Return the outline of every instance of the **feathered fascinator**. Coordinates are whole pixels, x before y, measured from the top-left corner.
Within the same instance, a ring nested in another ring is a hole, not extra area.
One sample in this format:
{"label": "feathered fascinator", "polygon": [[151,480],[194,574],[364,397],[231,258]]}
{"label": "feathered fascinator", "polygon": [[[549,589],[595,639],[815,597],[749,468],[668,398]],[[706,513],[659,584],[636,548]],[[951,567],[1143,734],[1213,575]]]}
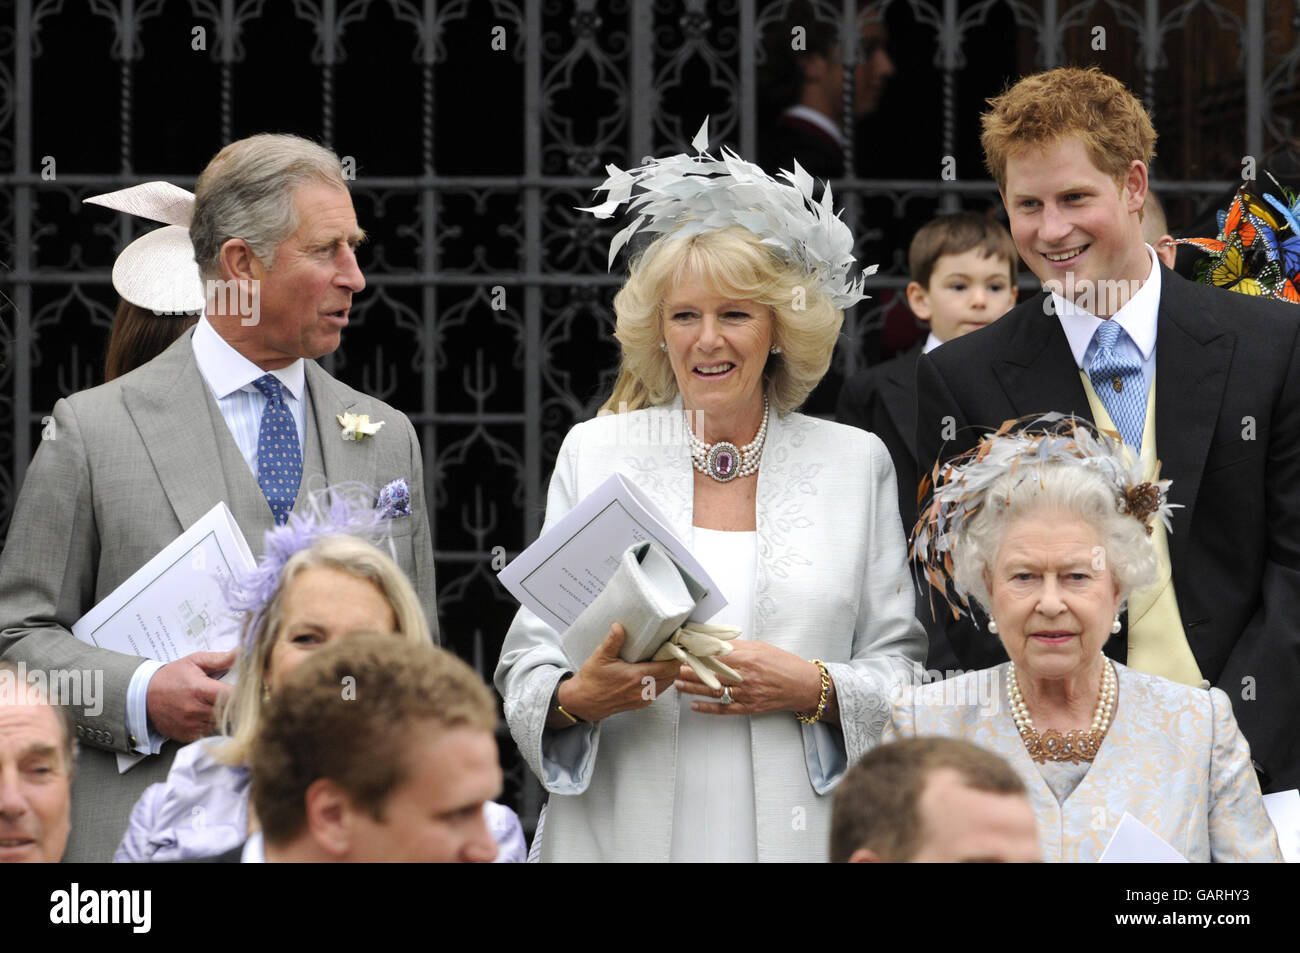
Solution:
{"label": "feathered fascinator", "polygon": [[676,154],[624,172],[611,164],[606,167],[609,178],[594,191],[605,191],[608,200],[598,205],[579,209],[602,219],[612,218],[621,204],[637,217],[611,239],[607,267],[611,267],[617,253],[639,229],[649,232],[675,231],[684,237],[737,224],[749,230],[788,261],[799,266],[818,283],[840,310],[865,299],[862,280],[877,269],[873,264],[852,280],[847,275],[854,262],[852,233],[834,212],[831,188],[828,183],[819,203],[813,199],[814,179],[795,161],[793,173],[782,170],[780,175],[791,184],[780,183],[724,146],[719,159],[708,153],[708,118],[691,141],[697,155]]}
{"label": "feathered fascinator", "polygon": [[1175,244],[1188,244],[1207,255],[1196,264],[1196,276],[1198,281],[1247,294],[1265,296],[1300,304],[1300,196],[1285,189],[1270,175],[1280,196],[1256,190],[1254,183],[1245,183],[1239,189],[1229,209],[1218,213],[1220,232],[1217,238],[1191,238],[1175,240]]}
{"label": "feathered fascinator", "polygon": [[286,523],[265,533],[263,554],[254,569],[234,575],[225,587],[226,603],[232,612],[251,616],[243,631],[245,637],[256,629],[259,618],[271,601],[278,585],[284,567],[291,557],[327,537],[345,535],[353,536],[378,546],[387,538],[392,515],[381,502],[378,506],[373,491],[362,484],[342,484],[313,493],[291,512]]}
{"label": "feathered fascinator", "polygon": [[1068,464],[1086,467],[1100,474],[1115,493],[1117,511],[1140,520],[1149,535],[1153,532],[1152,516],[1158,516],[1170,532],[1172,505],[1166,500],[1171,480],[1145,481],[1140,461],[1124,450],[1122,442],[1106,434],[1086,420],[1057,413],[1006,421],[997,432],[983,437],[975,448],[936,467],[923,479],[919,492],[923,497],[933,482],[934,490],[929,504],[921,514],[913,533],[910,556],[933,589],[943,594],[955,617],[971,611],[968,596],[954,580],[952,550],[964,527],[989,503],[988,490],[1002,475],[1024,470],[1023,479],[1042,480],[1042,467],[1047,464]]}

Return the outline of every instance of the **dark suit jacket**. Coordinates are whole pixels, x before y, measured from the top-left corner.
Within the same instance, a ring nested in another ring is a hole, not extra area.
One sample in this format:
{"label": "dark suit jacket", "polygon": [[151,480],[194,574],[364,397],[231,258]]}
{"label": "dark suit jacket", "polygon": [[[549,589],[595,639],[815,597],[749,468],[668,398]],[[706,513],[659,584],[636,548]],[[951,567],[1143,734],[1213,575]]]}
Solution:
{"label": "dark suit jacket", "polygon": [[925,340],[886,362],[859,371],[846,381],[840,395],[836,411],[837,421],[875,433],[885,443],[893,460],[898,484],[899,510],[906,532],[909,536],[917,517],[916,397],[917,365]]}
{"label": "dark suit jacket", "polygon": [[[83,745],[72,792],[72,829],[66,860],[110,862],[125,829],[131,809],[146,785],[165,778],[176,744],[119,776],[113,752],[130,752],[134,743],[125,730],[128,682],[142,659],[89,645],[70,635],[70,626],[219,501],[227,502],[254,555],[261,555],[265,531],[274,527],[274,518],[195,362],[189,330],[157,358],[123,377],[56,402],[51,439],[43,440],[26,474],[0,564],[0,655],[32,670],[102,672],[103,695],[97,714],[75,707],[77,736]],[[377,488],[400,476],[409,482],[412,516],[392,520],[391,537],[397,560],[411,579],[436,635],[436,599],[431,535],[424,505],[422,455],[412,425],[399,410],[349,388],[311,361],[305,363],[308,411],[298,507],[305,494],[326,484],[356,481]],[[350,410],[386,423],[376,435],[357,442],[342,442],[336,416]]]}
{"label": "dark suit jacket", "polygon": [[[1175,592],[1188,643],[1204,677],[1227,692],[1268,791],[1300,785],[1300,464],[1300,308],[1193,283],[1162,267],[1156,355],[1156,433],[1163,477],[1171,479],[1170,502],[1178,504],[1169,541]],[[966,450],[978,440],[977,428],[995,428],[1007,419],[1054,410],[1092,419],[1082,383],[1059,319],[1045,311],[1046,293],[1023,303],[990,326],[948,343],[920,360],[917,446],[922,464]],[[986,666],[1006,657],[993,638],[965,621],[948,629],[952,644],[967,666]],[[1122,661],[1126,656],[1127,628],[1107,644],[1107,652]],[[943,446],[943,435],[955,429],[955,439]]]}
{"label": "dark suit jacket", "polygon": [[[917,497],[916,414],[917,401],[916,386],[917,363],[925,343],[924,338],[908,350],[885,362],[859,371],[846,382],[840,394],[835,417],[838,421],[876,434],[886,445],[894,464],[897,481],[900,514],[905,534],[910,536],[918,515]],[[944,626],[936,621],[930,610],[930,592],[921,590],[917,598],[917,616],[926,628],[929,641],[927,669],[945,673],[960,669],[960,662],[949,643]]]}

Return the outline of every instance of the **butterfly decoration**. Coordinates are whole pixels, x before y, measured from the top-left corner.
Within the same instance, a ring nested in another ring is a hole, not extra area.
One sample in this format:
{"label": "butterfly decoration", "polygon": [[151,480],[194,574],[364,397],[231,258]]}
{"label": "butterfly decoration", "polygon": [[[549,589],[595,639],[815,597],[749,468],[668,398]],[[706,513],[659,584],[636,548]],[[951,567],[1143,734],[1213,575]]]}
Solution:
{"label": "butterfly decoration", "polygon": [[1264,260],[1262,265],[1250,265],[1253,250],[1245,247],[1240,234],[1234,232],[1229,239],[1223,253],[1198,263],[1198,279],[1206,283],[1242,293],[1260,296],[1271,294],[1270,290],[1282,277],[1276,260]]}
{"label": "butterfly decoration", "polygon": [[1189,244],[1206,255],[1197,265],[1197,280],[1242,293],[1265,296],[1300,304],[1300,197],[1283,187],[1270,175],[1282,199],[1270,193],[1255,193],[1250,182],[1240,186],[1228,210],[1218,212],[1219,237],[1176,239],[1175,244]]}

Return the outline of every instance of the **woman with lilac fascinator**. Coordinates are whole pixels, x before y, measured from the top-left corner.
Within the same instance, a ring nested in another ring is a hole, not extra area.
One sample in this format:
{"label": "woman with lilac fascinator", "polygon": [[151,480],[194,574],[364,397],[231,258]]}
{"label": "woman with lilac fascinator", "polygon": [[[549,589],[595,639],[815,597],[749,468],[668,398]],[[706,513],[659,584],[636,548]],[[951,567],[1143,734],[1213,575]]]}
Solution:
{"label": "woman with lilac fascinator", "polygon": [[639,229],[658,236],[631,261],[629,277],[613,301],[623,366],[601,416],[573,427],[560,450],[547,503],[548,528],[615,472],[634,483],[655,502],[729,602],[711,621],[740,630],[727,652],[721,681],[674,661],[629,663],[619,657],[625,631],[614,624],[600,649],[579,665],[566,656],[560,635],[527,609],[520,610],[507,636],[495,678],[513,736],[550,795],[538,851],[542,861],[821,861],[827,856],[833,786],[878,737],[897,683],[911,680],[925,654],[925,636],[916,620],[890,456],[875,435],[796,413],[828,368],[846,308],[863,299],[863,274],[851,277],[853,236],[835,212],[830,187],[815,201],[813,179],[797,165],[779,182],[725,148],[717,158],[708,153],[707,121],[693,141],[695,155],[679,154],[627,171],[610,166],[605,203],[586,210],[604,220],[626,203],[631,221],[612,238],[609,262]]}
{"label": "woman with lilac fascinator", "polygon": [[[430,631],[411,583],[384,548],[390,507],[402,501],[375,502],[373,491],[362,486],[341,486],[321,491],[292,513],[285,524],[266,533],[264,553],[254,569],[233,579],[227,590],[227,605],[242,618],[235,688],[218,720],[223,733],[180,749],[166,781],[148,788],[132,811],[130,825],[114,859],[118,862],[152,862],[185,860],[219,855],[241,844],[257,825],[250,808],[247,760],[264,705],[290,671],[316,648],[359,631],[389,632],[415,645],[431,645]],[[513,811],[499,804],[489,804],[484,816],[498,844],[498,861],[518,861],[524,858],[523,832]]]}

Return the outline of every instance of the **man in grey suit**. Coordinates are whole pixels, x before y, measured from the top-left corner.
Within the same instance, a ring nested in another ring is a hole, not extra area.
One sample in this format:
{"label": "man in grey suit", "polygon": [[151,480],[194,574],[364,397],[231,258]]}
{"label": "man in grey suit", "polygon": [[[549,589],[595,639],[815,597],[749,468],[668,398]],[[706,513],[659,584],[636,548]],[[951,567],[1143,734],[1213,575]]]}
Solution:
{"label": "man in grey suit", "polygon": [[[73,791],[73,829],[66,860],[109,861],[125,829],[131,808],[147,784],[164,779],[176,747],[211,732],[215,706],[230,689],[213,677],[231,666],[234,653],[198,653],[164,664],[93,647],[70,635],[72,624],[216,503],[226,501],[256,556],[266,531],[284,520],[312,489],[353,480],[378,488],[403,479],[409,489],[409,515],[393,519],[391,535],[397,560],[413,581],[437,637],[433,552],[424,504],[421,450],[404,414],[333,379],[314,360],[337,349],[353,297],[366,285],[354,254],[361,232],[335,153],[295,136],[259,135],[227,145],[209,164],[197,184],[190,236],[209,297],[204,317],[158,358],[124,376],[56,403],[51,438],[43,441],[26,475],[0,565],[0,654],[33,670],[103,672],[103,709],[94,716],[78,710],[76,730],[84,750]],[[351,413],[385,424],[372,435],[346,440],[338,417]],[[154,755],[120,776],[114,755],[137,752]]]}

